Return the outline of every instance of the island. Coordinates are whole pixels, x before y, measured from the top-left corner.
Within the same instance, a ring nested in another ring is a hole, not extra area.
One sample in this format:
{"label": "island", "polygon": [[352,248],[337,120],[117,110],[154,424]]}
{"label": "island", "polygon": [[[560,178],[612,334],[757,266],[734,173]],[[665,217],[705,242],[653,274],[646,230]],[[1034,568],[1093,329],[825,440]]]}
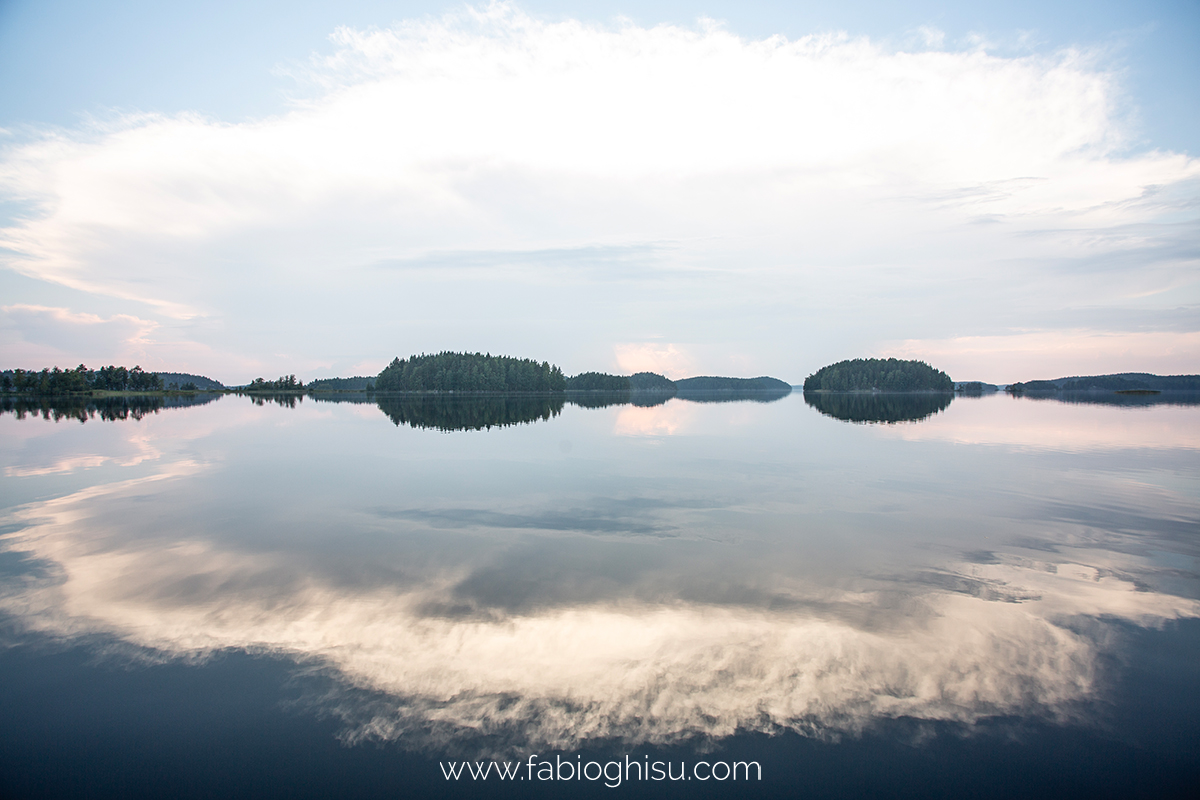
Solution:
{"label": "island", "polygon": [[461,353],[446,351],[431,355],[415,355],[405,359],[395,358],[376,378],[373,389],[377,392],[447,392],[530,393],[563,392],[566,387],[566,380],[561,369],[549,362],[479,353]]}
{"label": "island", "polygon": [[804,392],[929,392],[950,393],[954,392],[954,383],[946,373],[918,360],[880,359],[860,359],[842,361],[824,367],[807,377],[803,386]]}
{"label": "island", "polygon": [[[953,401],[956,385],[947,374],[922,361],[914,360],[860,358],[838,362],[822,368],[806,378],[803,386],[805,402],[823,414],[848,422],[889,424],[920,421],[944,410]],[[967,391],[978,388],[982,392],[982,384],[970,385]]]}
{"label": "island", "polygon": [[1166,392],[1200,392],[1200,375],[1181,375],[1163,376],[1146,373],[1121,373],[1116,374],[1093,376],[1077,376],[1047,380],[1035,380],[1010,384],[1006,390],[1011,394],[1074,392],[1147,394]]}

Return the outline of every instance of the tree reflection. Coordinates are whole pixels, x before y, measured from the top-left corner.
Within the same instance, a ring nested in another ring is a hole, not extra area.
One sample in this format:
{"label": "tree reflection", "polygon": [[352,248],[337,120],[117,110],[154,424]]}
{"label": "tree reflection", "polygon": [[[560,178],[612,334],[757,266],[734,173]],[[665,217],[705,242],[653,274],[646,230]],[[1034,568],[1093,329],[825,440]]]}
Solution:
{"label": "tree reflection", "polygon": [[1038,401],[1053,401],[1074,404],[1140,407],[1163,405],[1191,406],[1200,405],[1200,392],[1176,391],[1145,391],[1090,391],[1028,392],[1018,395],[1023,399]]}
{"label": "tree reflection", "polygon": [[775,402],[791,394],[791,387],[783,388],[748,391],[730,390],[681,390],[675,395],[681,399],[693,402],[710,403],[742,402],[749,401],[763,403]]}
{"label": "tree reflection", "polygon": [[947,408],[954,398],[952,393],[847,393],[805,392],[804,397],[806,403],[825,415],[853,423],[884,423],[888,424],[923,420]]}
{"label": "tree reflection", "polygon": [[0,413],[12,413],[17,419],[40,418],[48,421],[75,420],[82,423],[91,420],[113,421],[131,419],[137,420],[165,409],[180,408],[203,405],[218,400],[221,394],[186,394],[165,396],[153,395],[140,396],[134,395],[105,397],[71,396],[54,397],[38,396],[32,397],[12,396],[0,398]]}
{"label": "tree reflection", "polygon": [[600,408],[618,405],[631,405],[641,407],[653,407],[662,405],[672,398],[701,403],[755,402],[764,403],[774,402],[791,394],[791,387],[778,390],[771,389],[746,391],[732,390],[681,390],[674,392],[568,392],[566,396],[568,402],[584,408]]}
{"label": "tree reflection", "polygon": [[238,393],[244,396],[249,397],[254,404],[259,406],[263,406],[269,403],[274,403],[282,407],[294,408],[303,401],[304,395],[297,393],[285,393],[255,392],[253,393]]}
{"label": "tree reflection", "polygon": [[566,396],[567,402],[583,408],[595,409],[621,405],[632,405],[644,407],[652,407],[664,404],[674,395],[670,393],[617,391],[619,392],[568,392]]}
{"label": "tree reflection", "polygon": [[[327,403],[375,404],[398,426],[402,424],[417,428],[430,428],[445,431],[480,430],[552,419],[560,414],[567,402],[582,408],[595,409],[624,405],[647,407],[661,406],[673,398],[670,393],[617,391],[613,392],[568,392],[564,394],[521,394],[469,395],[406,393],[350,393],[309,395],[314,402]],[[673,395],[685,400],[704,403],[750,401],[764,403],[778,400],[790,394],[790,389],[785,391],[721,392],[690,392]],[[255,395],[255,402],[262,404],[264,398],[294,405],[297,395],[276,397]]]}
{"label": "tree reflection", "polygon": [[565,402],[563,395],[506,395],[474,397],[457,397],[442,395],[375,395],[375,401],[381,410],[398,426],[405,424],[415,428],[430,428],[443,431],[480,430],[548,420],[560,414]]}

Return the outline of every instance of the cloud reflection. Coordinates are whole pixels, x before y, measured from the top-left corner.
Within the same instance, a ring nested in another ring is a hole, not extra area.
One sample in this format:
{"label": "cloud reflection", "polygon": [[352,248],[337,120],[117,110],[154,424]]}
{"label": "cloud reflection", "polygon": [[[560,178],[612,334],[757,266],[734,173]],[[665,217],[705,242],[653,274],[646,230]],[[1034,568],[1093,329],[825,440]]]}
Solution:
{"label": "cloud reflection", "polygon": [[[999,394],[990,397],[960,399],[942,413],[913,426],[894,426],[879,433],[911,441],[938,440],[964,444],[1008,445],[1041,450],[1074,451],[1101,451],[1121,449],[1200,449],[1200,405],[1183,408],[1163,406],[1131,407],[1071,404],[1015,398]],[[1002,414],[1004,424],[996,424]]]}
{"label": "cloud reflection", "polygon": [[[29,505],[10,515],[7,547],[44,566],[41,574],[7,582],[0,608],[30,630],[61,637],[103,634],[169,657],[196,657],[229,648],[286,656],[331,674],[338,688],[321,702],[347,722],[349,739],[402,739],[407,746],[444,747],[489,739],[492,749],[573,748],[594,740],[660,744],[753,731],[791,730],[814,735],[860,731],[879,718],[967,721],[1015,713],[1070,717],[1079,703],[1095,698],[1103,680],[1098,658],[1111,644],[1103,630],[1069,623],[1082,616],[1152,624],[1200,613],[1198,601],[1154,591],[1129,576],[1149,570],[1141,555],[1070,549],[1021,558],[997,553],[954,558],[914,571],[841,585],[794,582],[774,589],[791,604],[702,602],[665,589],[659,597],[585,596],[514,610],[493,606],[488,614],[446,615],[480,567],[463,562],[425,570],[408,583],[345,584],[319,565],[299,567],[286,551],[249,551],[199,535],[163,534],[160,524],[112,513],[166,482],[188,479],[202,467],[179,461],[159,473]],[[889,624],[869,624],[883,613]]]}
{"label": "cloud reflection", "polygon": [[683,433],[693,426],[698,415],[697,410],[679,402],[670,402],[657,406],[625,406],[620,409],[614,425],[613,434],[620,436],[671,436]]}

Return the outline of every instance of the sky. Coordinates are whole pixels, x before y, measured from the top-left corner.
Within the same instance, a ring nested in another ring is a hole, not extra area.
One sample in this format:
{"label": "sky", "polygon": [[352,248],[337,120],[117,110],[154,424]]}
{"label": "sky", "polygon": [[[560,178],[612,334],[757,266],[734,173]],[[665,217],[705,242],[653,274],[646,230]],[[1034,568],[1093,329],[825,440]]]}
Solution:
{"label": "sky", "polygon": [[476,4],[433,2],[109,2],[0,0],[0,348],[4,368],[116,364],[206,375],[231,384],[288,374],[312,378],[376,373],[395,356],[455,349],[551,360],[571,375],[586,370],[779,377],[796,383],[825,364],[856,357],[920,358],[962,380],[1011,381],[1128,371],[1200,373],[1200,2],[969,3],[539,2]]}

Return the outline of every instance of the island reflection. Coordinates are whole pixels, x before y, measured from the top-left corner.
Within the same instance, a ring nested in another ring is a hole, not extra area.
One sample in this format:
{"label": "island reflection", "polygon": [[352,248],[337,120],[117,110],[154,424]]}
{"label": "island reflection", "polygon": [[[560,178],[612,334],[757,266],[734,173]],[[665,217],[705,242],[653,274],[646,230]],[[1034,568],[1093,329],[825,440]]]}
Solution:
{"label": "island reflection", "polygon": [[66,396],[29,396],[13,395],[0,397],[0,414],[12,414],[16,419],[39,418],[49,421],[75,420],[82,423],[90,420],[113,421],[131,419],[138,420],[166,409],[186,408],[205,405],[220,399],[220,394],[197,393],[173,395],[132,395],[89,397],[84,395]]}
{"label": "island reflection", "polygon": [[[564,394],[502,394],[366,393],[318,393],[310,396],[318,403],[374,404],[396,425],[447,432],[460,431],[479,431],[550,420],[560,415],[567,404],[587,409],[599,409],[623,406],[638,408],[654,408],[663,406],[673,399],[698,403],[775,402],[789,395],[788,391],[725,392],[691,392],[676,394],[649,392],[568,392]],[[287,405],[294,408],[299,398],[292,394]]]}
{"label": "island reflection", "polygon": [[396,426],[407,425],[413,428],[426,428],[446,431],[487,430],[493,428],[551,420],[561,413],[565,402],[561,395],[505,395],[474,397],[459,397],[443,395],[413,394],[377,395],[375,401],[380,409]]}
{"label": "island reflection", "polygon": [[1141,392],[1097,391],[1072,391],[1042,392],[1030,391],[1016,395],[1019,399],[1034,401],[1054,401],[1062,403],[1082,405],[1099,405],[1138,408],[1167,405],[1184,406],[1193,406],[1200,405],[1200,392],[1176,391]]}
{"label": "island reflection", "polygon": [[950,393],[878,393],[856,392],[804,392],[804,399],[807,404],[826,416],[854,423],[877,423],[892,424],[902,422],[914,422],[924,420],[946,409],[955,397]]}

